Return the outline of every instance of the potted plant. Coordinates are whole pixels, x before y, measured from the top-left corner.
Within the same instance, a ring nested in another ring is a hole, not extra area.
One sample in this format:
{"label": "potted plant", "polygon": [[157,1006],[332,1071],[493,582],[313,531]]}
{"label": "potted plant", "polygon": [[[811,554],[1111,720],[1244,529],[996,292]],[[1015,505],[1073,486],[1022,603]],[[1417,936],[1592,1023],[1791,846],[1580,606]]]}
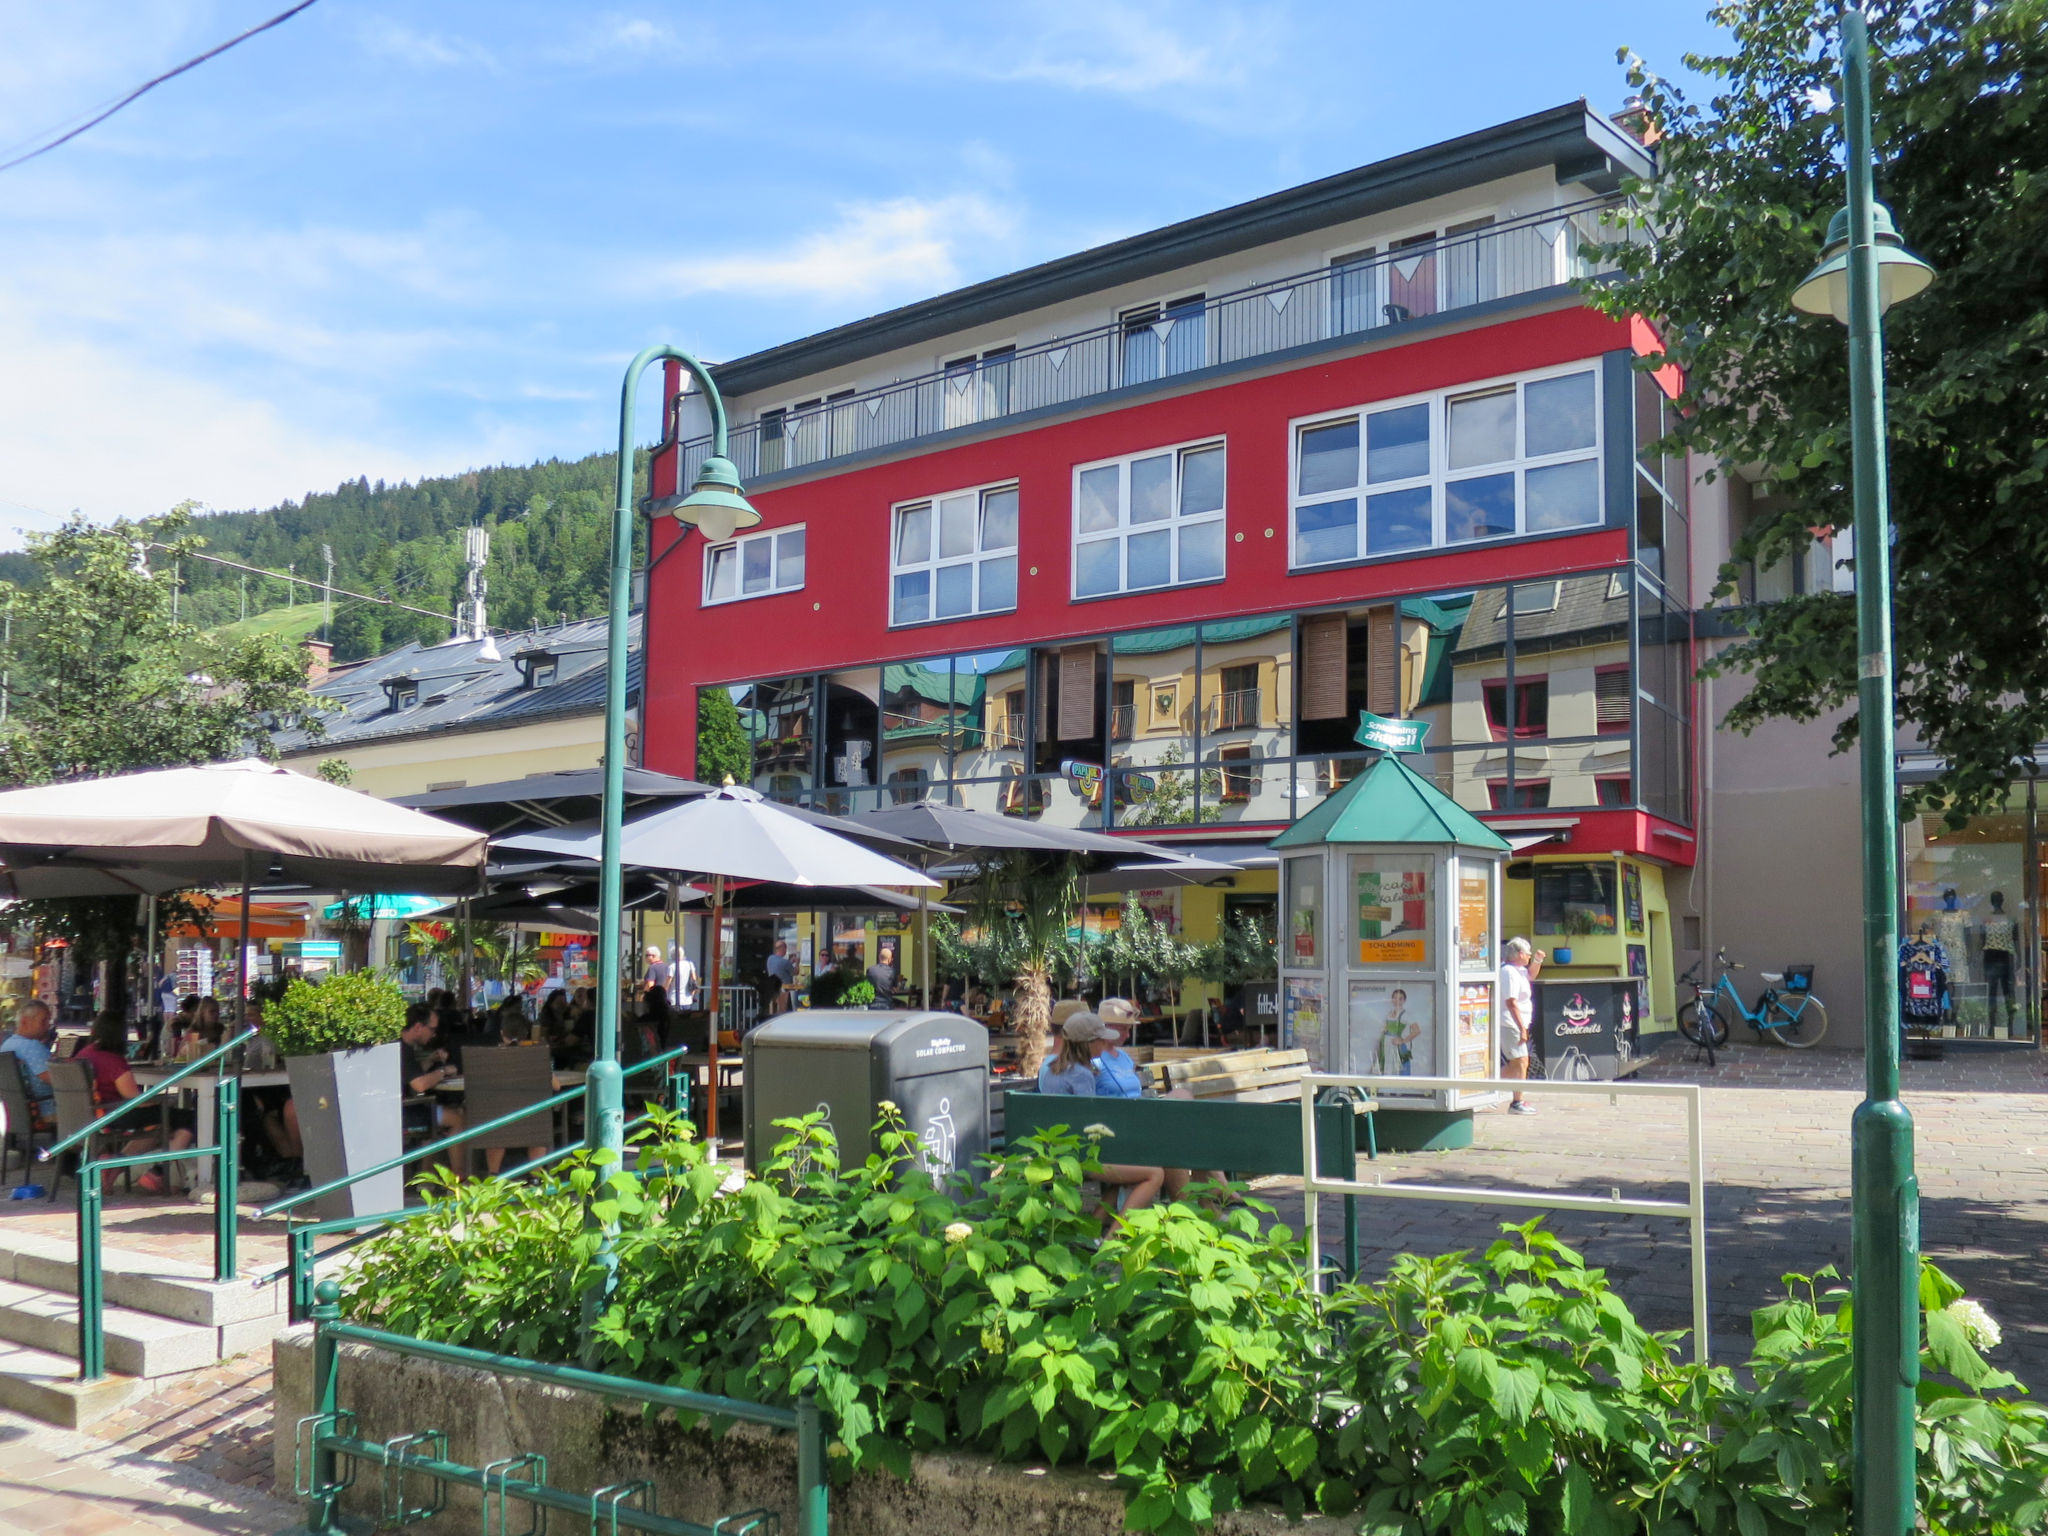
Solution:
{"label": "potted plant", "polygon": [[[405,1026],[406,1002],[396,982],[381,973],[361,971],[337,975],[320,982],[297,979],[265,1009],[263,1031],[284,1058],[299,1119],[307,1177],[317,1186],[396,1158],[403,1147],[400,1036]],[[397,1168],[321,1198],[316,1207],[320,1219],[394,1211],[404,1204],[404,1175]]]}

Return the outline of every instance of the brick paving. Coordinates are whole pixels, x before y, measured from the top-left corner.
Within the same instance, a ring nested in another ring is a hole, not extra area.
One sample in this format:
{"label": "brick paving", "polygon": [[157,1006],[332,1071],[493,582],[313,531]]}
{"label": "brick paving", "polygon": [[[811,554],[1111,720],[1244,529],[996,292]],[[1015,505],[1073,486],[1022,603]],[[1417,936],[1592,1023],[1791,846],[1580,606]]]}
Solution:
{"label": "brick paving", "polygon": [[[1781,1274],[1849,1267],[1850,1117],[1863,1092],[1861,1055],[1736,1046],[1709,1068],[1680,1049],[1646,1063],[1641,1080],[1705,1083],[1710,1339],[1717,1361],[1746,1358],[1751,1310],[1778,1294]],[[1946,1061],[1908,1067],[1902,1092],[1915,1119],[1923,1249],[1978,1297],[2002,1324],[2006,1340],[1992,1357],[2038,1392],[2048,1390],[2048,1302],[2039,1267],[2048,1236],[2048,1064],[2035,1052],[1964,1052],[1951,1048]],[[1362,1179],[1531,1189],[1685,1199],[1686,1137],[1676,1101],[1552,1097],[1527,1118],[1492,1109],[1477,1114],[1473,1147],[1456,1153],[1389,1155],[1360,1165]],[[1588,1213],[1547,1216],[1547,1225],[1608,1271],[1622,1295],[1650,1327],[1690,1328],[1687,1225],[1681,1220]],[[1504,1221],[1526,1219],[1533,1211],[1368,1197],[1361,1200],[1361,1271],[1375,1277],[1403,1250],[1483,1249]],[[1259,1190],[1290,1224],[1301,1220],[1299,1181],[1269,1179]],[[1341,1200],[1326,1196],[1321,1210],[1325,1247],[1334,1254],[1341,1241]]]}

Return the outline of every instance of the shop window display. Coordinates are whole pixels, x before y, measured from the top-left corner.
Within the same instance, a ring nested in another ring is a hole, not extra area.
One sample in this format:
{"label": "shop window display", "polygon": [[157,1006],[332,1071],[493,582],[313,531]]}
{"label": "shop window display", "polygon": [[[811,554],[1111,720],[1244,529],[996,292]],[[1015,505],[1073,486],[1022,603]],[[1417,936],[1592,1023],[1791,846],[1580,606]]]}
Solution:
{"label": "shop window display", "polygon": [[2030,1040],[2035,1032],[2039,939],[2035,889],[2029,885],[2028,871],[2039,874],[2038,812],[2027,804],[2025,791],[2016,792],[2007,811],[1971,819],[1960,829],[1949,827],[1939,812],[1906,819],[1904,824],[1905,904],[1900,931],[1907,945],[1923,933],[1941,951],[1949,1006],[1940,1018],[1918,1021],[1953,1039]]}

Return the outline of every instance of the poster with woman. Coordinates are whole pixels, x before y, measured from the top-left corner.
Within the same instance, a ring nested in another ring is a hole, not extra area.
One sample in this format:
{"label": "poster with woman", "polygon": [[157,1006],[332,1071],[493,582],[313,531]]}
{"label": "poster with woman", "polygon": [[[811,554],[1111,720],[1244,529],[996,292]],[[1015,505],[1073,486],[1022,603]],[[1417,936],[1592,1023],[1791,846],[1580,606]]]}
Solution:
{"label": "poster with woman", "polygon": [[1437,1017],[1436,984],[1430,980],[1351,982],[1349,992],[1349,1035],[1353,1059],[1350,1070],[1362,1074],[1423,1077],[1437,1075],[1436,1027]]}

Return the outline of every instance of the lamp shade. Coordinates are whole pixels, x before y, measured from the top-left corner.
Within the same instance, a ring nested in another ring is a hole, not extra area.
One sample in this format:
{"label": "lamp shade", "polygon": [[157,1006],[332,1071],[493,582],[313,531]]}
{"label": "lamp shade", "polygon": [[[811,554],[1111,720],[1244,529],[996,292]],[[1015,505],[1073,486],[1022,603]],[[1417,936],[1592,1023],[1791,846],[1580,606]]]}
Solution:
{"label": "lamp shade", "polygon": [[[1849,211],[1843,208],[1831,219],[1821,260],[1792,295],[1793,308],[1808,315],[1829,315],[1845,325],[1849,318]],[[1888,208],[1881,202],[1873,204],[1873,241],[1877,254],[1880,313],[1921,292],[1933,282],[1934,268],[1905,248]]]}
{"label": "lamp shade", "polygon": [[673,516],[686,523],[695,523],[710,542],[723,542],[742,529],[754,527],[762,521],[761,514],[744,498],[736,468],[727,458],[711,456],[702,463],[693,489],[687,494],[653,498],[642,506],[652,516]]}

